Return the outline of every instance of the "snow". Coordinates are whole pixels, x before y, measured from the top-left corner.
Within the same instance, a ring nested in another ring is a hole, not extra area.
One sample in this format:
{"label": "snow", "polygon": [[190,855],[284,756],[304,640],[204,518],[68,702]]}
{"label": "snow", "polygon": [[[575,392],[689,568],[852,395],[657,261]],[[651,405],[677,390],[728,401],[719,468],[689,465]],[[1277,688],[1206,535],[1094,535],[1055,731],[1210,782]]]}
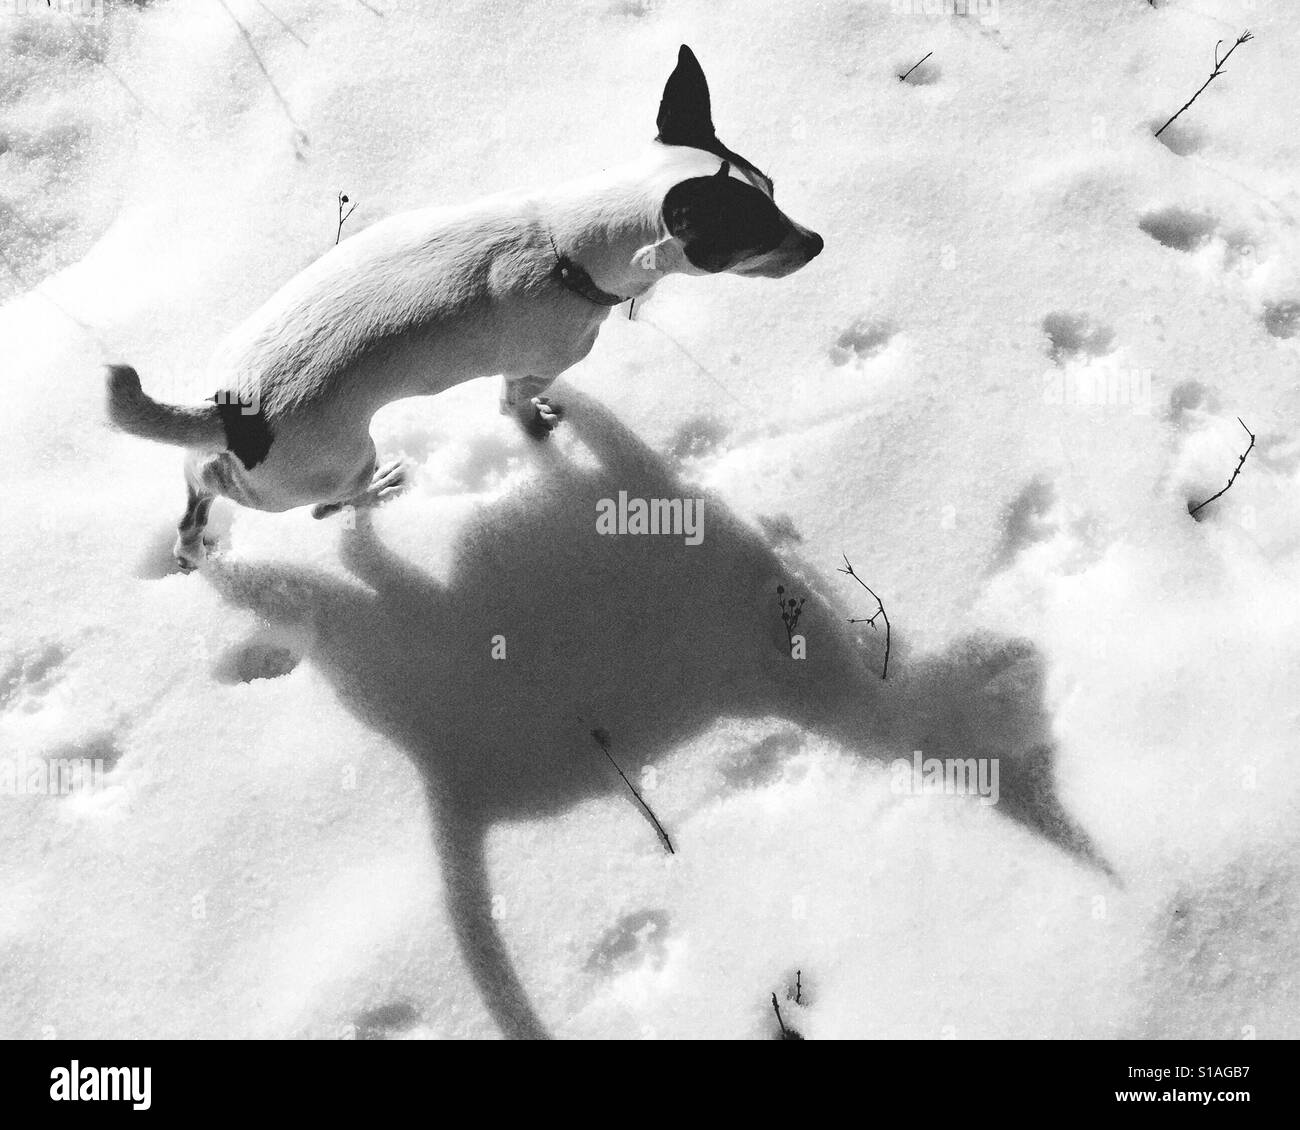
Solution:
{"label": "snow", "polygon": [[[104,775],[58,796],[16,786],[0,799],[0,1034],[13,1037],[487,1037],[503,1032],[597,1038],[774,1037],[770,994],[805,1037],[1292,1037],[1300,1034],[1300,865],[1295,760],[1300,670],[1300,453],[1296,407],[1300,115],[1292,90],[1300,8],[1232,0],[983,2],[961,17],[924,2],[441,3],[171,2],[108,6],[105,20],[0,15],[0,349],[7,381],[0,435],[0,761],[16,769],[89,757]],[[225,332],[334,242],[338,191],[359,204],[342,237],[397,211],[580,174],[627,159],[651,136],[660,91],[681,42],[692,44],[709,77],[720,136],[773,175],[782,207],[827,238],[823,256],[785,281],[670,279],[629,319],[616,310],[591,355],[565,378],[570,415],[550,446],[534,447],[499,416],[491,380],[384,408],[373,425],[380,451],[415,461],[416,485],[361,526],[217,506],[221,553],[202,574],[175,574],[168,553],[182,498],[178,454],[105,427],[100,363],[127,359],[158,397],[207,396],[204,366]],[[889,762],[918,748],[936,756],[1001,756],[1002,801],[891,792]],[[705,497],[705,542],[596,535],[595,500],[630,497]],[[1160,141],[1152,133],[1207,77],[1216,40],[1257,35]],[[803,596],[807,661],[786,657],[776,584]],[[670,832],[669,857],[590,733],[595,728]],[[843,622],[876,611],[840,556],[883,597],[894,630],[888,681],[879,630]],[[1221,489],[1248,441],[1238,416],[1259,438],[1232,490],[1192,518],[1187,507]]]}

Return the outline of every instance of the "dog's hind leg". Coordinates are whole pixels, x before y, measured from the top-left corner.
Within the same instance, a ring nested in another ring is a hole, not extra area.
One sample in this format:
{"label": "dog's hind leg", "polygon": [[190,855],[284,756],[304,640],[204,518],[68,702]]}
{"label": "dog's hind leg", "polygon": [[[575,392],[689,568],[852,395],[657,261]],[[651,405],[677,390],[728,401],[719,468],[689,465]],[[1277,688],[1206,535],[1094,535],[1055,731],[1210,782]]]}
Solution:
{"label": "dog's hind leg", "polygon": [[208,520],[210,508],[215,496],[197,487],[187,476],[187,504],[185,512],[178,524],[178,535],[172,552],[181,570],[189,573],[198,568],[205,555],[203,536]]}
{"label": "dog's hind leg", "polygon": [[190,572],[198,568],[204,558],[206,551],[204,536],[212,503],[219,491],[209,472],[211,465],[202,463],[197,455],[191,454],[186,457],[185,472],[187,492],[186,509],[178,525],[178,532],[172,553],[182,571]]}

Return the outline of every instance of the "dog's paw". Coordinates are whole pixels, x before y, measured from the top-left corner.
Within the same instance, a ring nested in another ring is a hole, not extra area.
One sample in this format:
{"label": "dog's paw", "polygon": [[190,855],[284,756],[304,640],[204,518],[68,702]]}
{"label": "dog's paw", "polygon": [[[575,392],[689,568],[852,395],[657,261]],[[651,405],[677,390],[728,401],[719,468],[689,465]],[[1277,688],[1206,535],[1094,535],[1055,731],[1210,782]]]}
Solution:
{"label": "dog's paw", "polygon": [[326,518],[350,508],[357,509],[377,506],[405,490],[410,484],[412,472],[409,463],[402,459],[394,459],[377,467],[366,489],[359,494],[347,500],[315,504],[311,510],[312,517],[319,520]]}
{"label": "dog's paw", "polygon": [[193,543],[185,543],[178,541],[173,550],[173,557],[180,572],[188,574],[193,572],[200,568],[206,556],[207,547],[203,542]]}
{"label": "dog's paw", "polygon": [[376,502],[381,502],[395,496],[405,490],[410,484],[412,473],[410,464],[402,459],[394,459],[377,467],[366,494]]}
{"label": "dog's paw", "polygon": [[563,416],[563,407],[550,402],[549,397],[531,397],[530,404],[531,411],[522,418],[524,430],[531,436],[538,439],[545,439],[555,430]]}
{"label": "dog's paw", "polygon": [[187,540],[178,536],[173,548],[173,557],[178,570],[186,574],[193,572],[200,568],[205,561],[219,551],[220,544],[216,535],[206,532],[200,538]]}

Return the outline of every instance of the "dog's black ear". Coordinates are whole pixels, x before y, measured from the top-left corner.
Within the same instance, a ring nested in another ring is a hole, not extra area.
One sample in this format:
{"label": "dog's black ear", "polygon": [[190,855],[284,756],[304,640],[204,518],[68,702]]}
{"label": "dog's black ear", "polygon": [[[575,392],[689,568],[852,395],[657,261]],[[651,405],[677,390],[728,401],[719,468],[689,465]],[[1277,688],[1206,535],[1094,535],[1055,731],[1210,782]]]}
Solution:
{"label": "dog's black ear", "polygon": [[695,56],[689,47],[683,44],[680,48],[677,65],[666,83],[657,118],[658,133],[657,140],[665,144],[705,148],[716,141],[711,115],[711,101],[706,78]]}

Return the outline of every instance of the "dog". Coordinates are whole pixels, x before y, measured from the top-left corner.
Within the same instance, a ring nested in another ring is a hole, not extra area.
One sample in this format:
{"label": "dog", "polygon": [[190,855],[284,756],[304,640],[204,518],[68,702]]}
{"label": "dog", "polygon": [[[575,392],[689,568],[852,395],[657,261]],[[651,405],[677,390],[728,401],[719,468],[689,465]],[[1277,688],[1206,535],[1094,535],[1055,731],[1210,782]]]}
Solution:
{"label": "dog", "polygon": [[368,427],[374,412],[396,399],[437,393],[472,378],[502,375],[501,409],[539,439],[558,425],[563,410],[543,394],[554,379],[587,355],[612,307],[643,295],[670,274],[781,278],[803,267],[823,249],[822,236],[790,219],[775,204],[772,178],[716,138],[706,77],[691,49],[683,44],[659,104],[657,136],[642,155],[626,165],[547,190],[497,195],[462,207],[421,209],[382,220],[335,247],[295,277],[224,341],[211,366],[218,392],[200,407],[163,404],[146,395],[132,366],[107,366],[108,415],[114,426],[141,437],[186,448],[187,503],[173,551],[182,571],[198,568],[205,554],[204,532],[213,499],[218,495],[255,509],[278,512],[309,504],[318,519],[347,507],[374,505],[403,488],[407,470],[399,463],[380,463]]}

